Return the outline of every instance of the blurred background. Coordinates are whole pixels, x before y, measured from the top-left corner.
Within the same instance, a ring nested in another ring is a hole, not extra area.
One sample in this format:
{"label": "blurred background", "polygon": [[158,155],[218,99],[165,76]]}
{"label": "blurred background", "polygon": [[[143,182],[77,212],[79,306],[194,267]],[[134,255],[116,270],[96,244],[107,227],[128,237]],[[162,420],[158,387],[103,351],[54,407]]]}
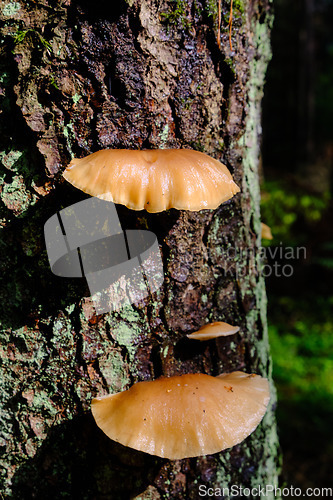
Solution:
{"label": "blurred background", "polygon": [[333,476],[333,233],[333,208],[332,199],[333,177],[333,0],[275,0],[275,19],[272,37],[273,57],[268,69],[263,107],[262,181],[262,220],[271,227],[274,239],[265,243],[267,260],[278,263],[281,276],[270,276],[266,278],[268,298],[268,315],[271,350],[274,366],[273,372],[279,399],[277,413],[282,451],[284,455],[282,484],[304,488],[311,487],[332,486]]}

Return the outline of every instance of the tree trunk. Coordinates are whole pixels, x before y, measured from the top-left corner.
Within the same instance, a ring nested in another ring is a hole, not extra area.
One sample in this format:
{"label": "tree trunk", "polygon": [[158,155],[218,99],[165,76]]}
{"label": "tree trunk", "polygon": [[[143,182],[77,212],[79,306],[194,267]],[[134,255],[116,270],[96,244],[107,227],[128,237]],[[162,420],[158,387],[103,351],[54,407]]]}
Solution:
{"label": "tree trunk", "polygon": [[[270,0],[246,0],[222,1],[220,34],[217,0],[121,0],[117,2],[81,0],[5,0],[1,2],[2,37],[1,122],[0,218],[1,222],[1,406],[2,493],[17,498],[78,498],[85,499],[164,498],[197,499],[204,488],[254,487],[277,483],[278,449],[274,416],[275,393],[272,385],[270,406],[263,421],[252,435],[235,447],[214,455],[175,461],[165,460],[126,448],[108,439],[96,426],[90,412],[91,398],[98,394],[119,392],[136,382],[165,375],[198,372],[214,375],[239,369],[271,378],[266,319],[266,295],[259,257],[260,229],[258,167],[260,134],[261,102],[266,66],[270,56],[269,34],[272,17]],[[159,148],[196,148],[226,163],[242,192],[215,210],[195,212],[171,210],[157,215],[117,207],[122,227],[150,229],[157,235],[163,258],[165,277],[161,290],[139,303],[114,312],[91,316],[92,302],[84,279],[56,277],[49,268],[42,227],[55,212],[88,197],[62,180],[61,173],[72,157],[81,157],[103,148]],[[185,340],[185,335],[214,319],[240,325],[240,334],[197,345]]]}

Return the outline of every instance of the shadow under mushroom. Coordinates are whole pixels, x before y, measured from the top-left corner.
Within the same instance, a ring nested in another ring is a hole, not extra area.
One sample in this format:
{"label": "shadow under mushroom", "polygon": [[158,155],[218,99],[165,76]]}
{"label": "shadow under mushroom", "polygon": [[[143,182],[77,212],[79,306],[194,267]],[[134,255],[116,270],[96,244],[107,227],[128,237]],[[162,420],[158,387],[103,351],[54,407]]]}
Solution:
{"label": "shadow under mushroom", "polygon": [[128,448],[110,440],[95,424],[91,415],[81,416],[52,429],[34,457],[28,460],[20,466],[13,479],[13,498],[22,500],[27,499],[59,499],[71,492],[72,498],[89,499],[110,499],[114,500],[131,498],[143,491],[153,479],[164,460]]}

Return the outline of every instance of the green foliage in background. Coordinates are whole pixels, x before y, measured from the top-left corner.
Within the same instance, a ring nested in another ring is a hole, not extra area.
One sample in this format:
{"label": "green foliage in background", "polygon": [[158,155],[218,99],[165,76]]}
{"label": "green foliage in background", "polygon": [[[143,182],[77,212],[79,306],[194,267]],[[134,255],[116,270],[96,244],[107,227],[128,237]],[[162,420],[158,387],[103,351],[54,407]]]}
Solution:
{"label": "green foliage in background", "polygon": [[302,488],[309,487],[327,486],[327,482],[332,473],[333,441],[332,429],[333,413],[333,296],[302,295],[300,290],[300,296],[295,297],[285,296],[281,297],[269,296],[269,330],[271,350],[273,362],[273,376],[278,392],[277,420],[280,431],[280,440],[285,459],[284,480]]}
{"label": "green foliage in background", "polygon": [[270,318],[271,324],[269,328],[271,347],[274,363],[274,377],[279,389],[280,399],[292,399],[297,401],[304,400],[315,402],[325,400],[325,406],[333,412],[333,319],[332,315],[333,305],[333,296],[322,297],[294,298],[286,296],[273,299],[275,312],[273,312],[273,303],[270,307]]}
{"label": "green foliage in background", "polygon": [[303,244],[308,240],[309,232],[321,219],[329,204],[330,197],[328,192],[324,194],[313,194],[299,188],[294,187],[281,181],[270,181],[263,184],[261,190],[261,205],[262,221],[270,226],[274,238],[273,243],[277,244],[281,241],[285,246],[294,246]]}
{"label": "green foliage in background", "polygon": [[330,226],[331,201],[328,193],[323,195],[311,193],[300,187],[289,179],[289,183],[278,180],[266,182],[262,187],[262,220],[271,227],[274,239],[263,244],[277,246],[281,244],[285,247],[306,247],[307,260],[293,262],[295,267],[293,275],[290,280],[278,281],[282,278],[267,279],[269,336],[273,363],[273,377],[277,388],[278,396],[277,418],[280,431],[280,439],[284,457],[284,480],[291,484],[297,484],[303,488],[327,485],[327,480],[331,475],[333,458],[333,437],[331,429],[333,417],[333,293],[331,289],[333,261],[333,244]]}

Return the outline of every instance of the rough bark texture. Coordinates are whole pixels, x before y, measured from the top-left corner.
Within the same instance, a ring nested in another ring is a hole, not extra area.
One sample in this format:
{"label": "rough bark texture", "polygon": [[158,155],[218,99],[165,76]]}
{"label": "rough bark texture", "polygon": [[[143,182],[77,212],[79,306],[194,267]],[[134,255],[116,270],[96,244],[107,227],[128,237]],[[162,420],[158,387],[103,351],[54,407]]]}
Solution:
{"label": "rough bark texture", "polygon": [[[230,1],[222,1],[221,48],[217,44],[218,13],[216,0],[120,0],[116,2],[81,0],[9,0],[1,2],[1,159],[0,182],[1,264],[1,354],[2,358],[0,432],[2,494],[18,498],[74,498],[89,499],[146,498],[199,499],[199,484],[222,488],[235,484],[249,487],[277,483],[278,452],[274,414],[275,395],[273,387],[270,408],[257,430],[241,444],[216,455],[171,462],[131,450],[109,440],[96,426],[90,414],[91,396],[119,391],[138,381],[179,373],[200,372],[216,375],[223,371],[242,370],[271,376],[267,337],[265,292],[258,254],[260,231],[258,169],[260,129],[260,107],[266,66],[270,56],[269,31],[272,17],[270,0],[233,0],[232,51],[229,42]],[[154,215],[118,207],[123,228],[149,228],[157,234],[163,256],[165,279],[162,289],[144,302],[116,313],[90,317],[92,303],[84,280],[57,278],[49,270],[42,229],[47,219],[60,209],[86,197],[61,179],[61,172],[72,156],[81,156],[106,147],[119,148],[189,147],[205,152],[226,163],[243,192],[214,211],[191,212],[171,211]],[[209,320],[225,320],[241,327],[239,335],[196,345],[184,336]],[[247,251],[250,258],[229,259],[234,247]]]}

